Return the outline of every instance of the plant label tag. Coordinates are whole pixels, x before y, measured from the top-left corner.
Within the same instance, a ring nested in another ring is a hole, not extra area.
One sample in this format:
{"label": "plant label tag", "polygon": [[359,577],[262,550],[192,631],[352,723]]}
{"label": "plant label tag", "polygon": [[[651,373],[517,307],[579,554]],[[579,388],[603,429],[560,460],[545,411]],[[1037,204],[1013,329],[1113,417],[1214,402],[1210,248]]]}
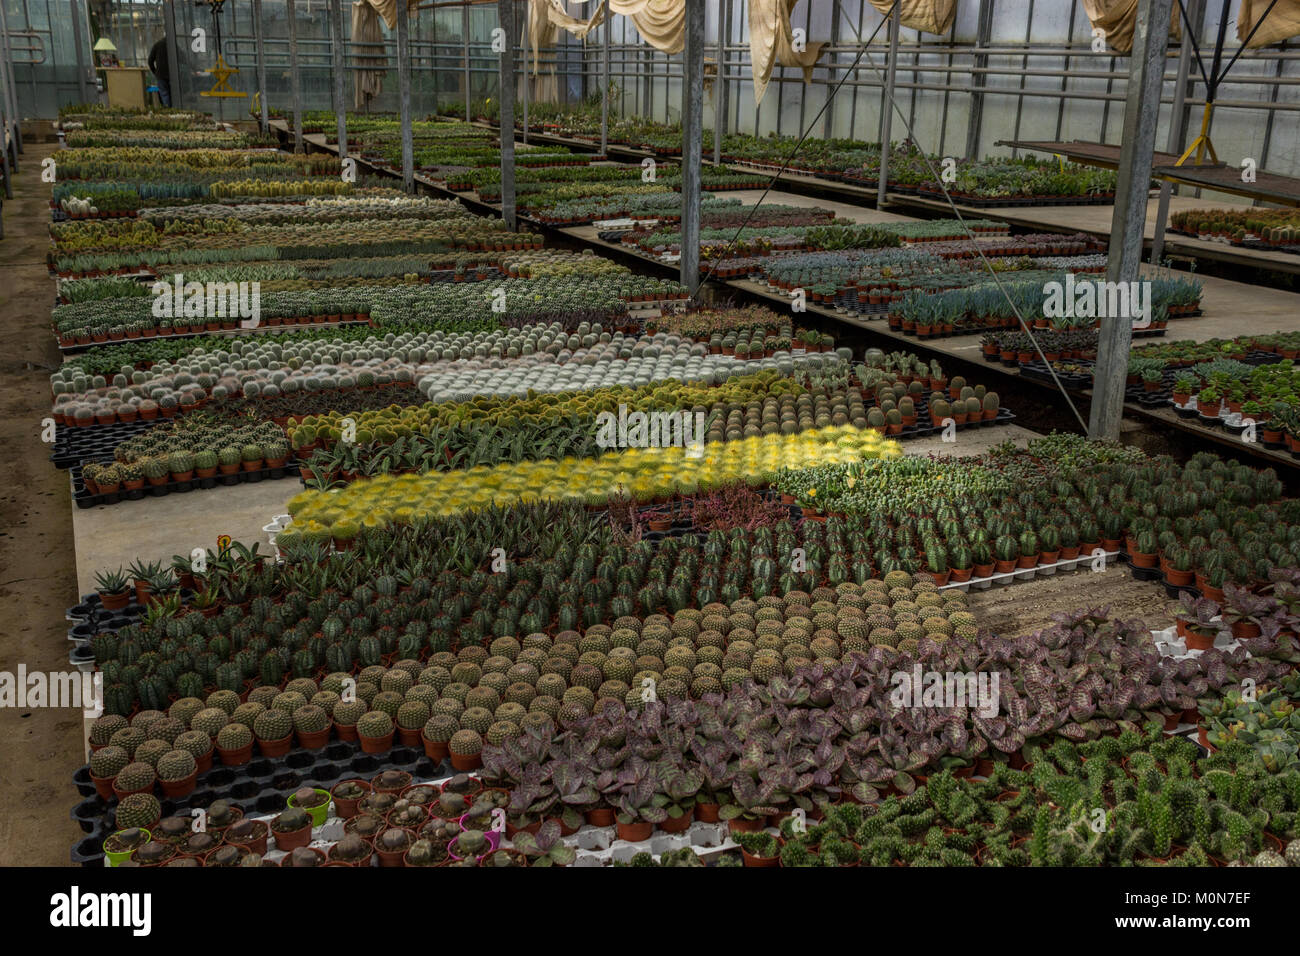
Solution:
{"label": "plant label tag", "polygon": [[338,819],[334,819],[321,826],[319,839],[329,842],[336,842],[344,838],[345,833],[343,820]]}

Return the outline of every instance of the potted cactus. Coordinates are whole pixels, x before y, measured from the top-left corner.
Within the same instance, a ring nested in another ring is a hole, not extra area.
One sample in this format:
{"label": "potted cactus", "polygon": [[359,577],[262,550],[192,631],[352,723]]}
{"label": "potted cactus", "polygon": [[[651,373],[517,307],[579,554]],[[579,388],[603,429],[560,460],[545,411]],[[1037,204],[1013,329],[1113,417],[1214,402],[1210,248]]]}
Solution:
{"label": "potted cactus", "polygon": [[449,754],[448,746],[452,737],[459,729],[459,723],[456,718],[446,714],[434,714],[426,722],[421,733],[421,739],[426,755],[431,759],[439,762],[445,759]]}
{"label": "potted cactus", "polygon": [[123,800],[129,796],[139,794],[152,794],[157,777],[156,770],[151,764],[142,760],[138,760],[129,763],[121,769],[114,780],[112,788],[119,800]]}
{"label": "potted cactus", "polygon": [[253,731],[245,724],[232,722],[221,727],[217,733],[215,746],[222,764],[226,766],[236,766],[248,763],[251,758],[254,741]]}
{"label": "potted cactus", "polygon": [[329,739],[331,728],[331,720],[325,709],[317,705],[309,703],[296,708],[291,716],[299,745],[307,749],[319,749],[325,746]]}
{"label": "potted cactus", "polygon": [[192,754],[185,750],[175,749],[164,753],[158,762],[157,773],[164,795],[170,798],[177,798],[187,795],[194,790],[198,772],[197,762]]}
{"label": "potted cactus", "polygon": [[282,756],[289,751],[292,741],[292,716],[285,711],[274,708],[268,708],[259,713],[253,720],[253,733],[257,739],[259,749],[263,756],[270,757]]}
{"label": "potted cactus", "polygon": [[481,754],[483,746],[482,736],[475,730],[464,729],[456,732],[451,738],[448,744],[452,764],[455,769],[462,772],[467,772],[477,769],[482,766],[482,759]]}
{"label": "potted cactus", "polygon": [[391,715],[383,711],[374,710],[363,714],[356,724],[356,733],[360,741],[362,750],[367,753],[386,753],[391,749],[395,728]]}
{"label": "potted cactus", "polygon": [[114,745],[104,745],[93,751],[90,758],[90,768],[91,778],[100,797],[106,801],[114,796],[114,780],[118,775],[130,762],[130,756],[124,748]]}

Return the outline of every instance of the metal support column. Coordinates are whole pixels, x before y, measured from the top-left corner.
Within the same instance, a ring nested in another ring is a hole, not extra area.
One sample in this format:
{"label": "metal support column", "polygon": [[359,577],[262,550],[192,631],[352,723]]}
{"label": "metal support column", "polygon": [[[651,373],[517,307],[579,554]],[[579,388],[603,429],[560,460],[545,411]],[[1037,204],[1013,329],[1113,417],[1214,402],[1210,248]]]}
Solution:
{"label": "metal support column", "polygon": [[514,0],[497,0],[499,26],[505,37],[504,51],[500,54],[499,67],[499,115],[501,170],[501,193],[502,215],[508,229],[513,232],[516,228],[514,120],[515,80],[514,57]]}
{"label": "metal support column", "polygon": [[877,207],[883,207],[886,199],[893,108],[901,15],[901,0],[897,0],[892,7],[889,34],[889,58],[886,82],[881,101],[880,132],[881,154],[877,193]]}
{"label": "metal support column", "polygon": [[[0,49],[0,177],[3,181],[5,198],[13,200],[13,188],[10,170],[13,150],[8,134],[10,110],[9,99],[9,87],[7,72],[4,68],[8,53],[7,48]],[[0,236],[3,236],[3,223],[0,219]]]}
{"label": "metal support column", "polygon": [[471,31],[470,6],[467,4],[462,7],[462,27],[464,50],[464,83],[465,105],[465,118],[467,122],[472,120],[471,88],[470,29]]}
{"label": "metal support column", "polygon": [[348,156],[347,110],[345,76],[345,40],[343,23],[342,0],[330,0],[331,46],[333,77],[333,99],[337,117],[337,131],[340,160]]}
{"label": "metal support column", "polygon": [[259,93],[260,125],[262,134],[267,134],[269,127],[269,114],[267,77],[262,6],[262,0],[252,0],[252,14],[255,50],[257,81]]}
{"label": "metal support column", "polygon": [[293,123],[294,153],[304,152],[301,90],[297,38],[297,28],[295,6],[295,0],[286,0],[286,12],[288,27],[288,37],[290,60],[290,76]]}
{"label": "metal support column", "polygon": [[703,78],[705,34],[705,9],[702,3],[687,4],[685,30],[686,36],[682,59],[682,118],[683,140],[681,165],[682,171],[682,200],[680,282],[694,293],[699,284],[702,140],[703,122]]}
{"label": "metal support column", "polygon": [[[1184,24],[1173,103],[1171,108],[1167,152],[1181,155],[1187,126],[1187,115],[1184,109],[1192,56],[1193,34],[1190,24]],[[1158,265],[1162,259],[1172,188],[1170,181],[1162,181],[1153,238],[1153,243],[1150,262]],[[1175,11],[1170,16],[1180,16],[1179,12]]]}
{"label": "metal support column", "polygon": [[[984,103],[984,89],[987,85],[987,74],[982,71],[988,67],[988,54],[977,53],[973,59],[973,73],[971,79],[972,93],[968,117],[965,157],[973,160],[978,158]],[[993,13],[993,0],[980,0],[977,25],[976,46],[977,50],[987,47],[991,41]]]}
{"label": "metal support column", "polygon": [[[822,135],[823,139],[832,139],[834,128],[834,115],[835,99],[834,95],[836,79],[836,66],[838,59],[838,52],[833,52],[827,64],[827,90],[826,94],[828,101],[825,108]],[[841,36],[842,11],[840,5],[840,0],[832,0],[832,21],[830,37],[830,42],[832,49],[837,49]]]}
{"label": "metal support column", "polygon": [[75,49],[78,89],[81,102],[88,103],[89,99],[85,53],[86,46],[83,40],[82,27],[86,25],[78,0],[70,0],[70,9],[72,28],[72,40]]}
{"label": "metal support column", "polygon": [[402,146],[402,167],[404,188],[409,193],[413,193],[415,188],[414,177],[413,142],[411,112],[411,78],[409,12],[406,0],[399,0],[397,7],[397,63],[400,107],[399,111]]}
{"label": "metal support column", "polygon": [[[1157,108],[1163,83],[1172,0],[1139,0],[1129,74],[1112,230],[1109,246],[1107,281],[1137,282],[1141,263],[1150,178],[1159,113]],[[1122,421],[1127,371],[1132,334],[1131,315],[1102,317],[1089,426],[1089,438],[1118,440]]]}
{"label": "metal support column", "polygon": [[714,116],[713,145],[713,160],[716,166],[721,163],[722,151],[722,141],[725,135],[726,113],[725,101],[726,73],[726,52],[730,23],[731,0],[722,0],[720,7],[717,27],[718,37],[715,85],[713,94]]}
{"label": "metal support column", "polygon": [[601,53],[601,128],[600,151],[602,156],[608,155],[608,128],[609,106],[610,70],[610,50],[612,42],[612,14],[609,8],[608,0],[604,1],[604,18],[603,41]]}
{"label": "metal support column", "polygon": [[522,141],[524,145],[528,145],[529,127],[529,106],[532,71],[536,69],[537,55],[533,54],[531,66],[530,65],[530,54],[527,37],[521,41],[521,47],[523,67],[522,74]]}

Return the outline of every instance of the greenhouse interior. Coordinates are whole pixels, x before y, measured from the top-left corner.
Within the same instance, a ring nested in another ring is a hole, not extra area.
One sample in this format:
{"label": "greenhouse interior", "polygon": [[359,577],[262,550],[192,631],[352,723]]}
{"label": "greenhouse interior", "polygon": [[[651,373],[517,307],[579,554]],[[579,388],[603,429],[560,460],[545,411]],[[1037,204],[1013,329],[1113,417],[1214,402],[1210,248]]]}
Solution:
{"label": "greenhouse interior", "polygon": [[[4,343],[9,379],[0,426],[16,449],[3,500],[1,718],[0,863],[66,869],[54,881],[182,894],[185,886],[103,870],[172,867],[999,867],[991,895],[1019,869],[1129,867],[1113,887],[1242,890],[1257,867],[1300,867],[1300,73],[1300,0],[0,0]],[[1197,908],[1213,926],[1251,926],[1251,904],[1222,893]],[[52,926],[91,926],[74,888],[52,903]],[[1122,895],[1097,915],[1188,918]]]}

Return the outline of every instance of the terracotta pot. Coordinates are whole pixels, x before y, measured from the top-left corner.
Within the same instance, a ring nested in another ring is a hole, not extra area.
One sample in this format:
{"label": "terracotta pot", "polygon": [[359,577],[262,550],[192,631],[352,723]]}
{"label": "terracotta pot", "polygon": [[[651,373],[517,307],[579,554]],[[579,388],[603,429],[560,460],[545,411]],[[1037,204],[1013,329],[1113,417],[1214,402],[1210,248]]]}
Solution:
{"label": "terracotta pot", "polygon": [[743,862],[745,867],[765,867],[767,868],[780,866],[780,856],[776,855],[771,857],[757,857],[742,849],[742,854]]}
{"label": "terracotta pot", "polygon": [[697,803],[694,811],[695,819],[700,822],[711,823],[715,823],[719,821],[719,813],[720,805],[708,803]]}
{"label": "terracotta pot", "polygon": [[1141,552],[1135,552],[1130,555],[1133,565],[1140,568],[1154,568],[1157,564],[1157,555],[1153,553],[1151,554],[1145,554]]}
{"label": "terracotta pot", "polygon": [[954,568],[950,570],[950,580],[955,583],[962,583],[970,580],[973,572],[972,568],[962,569]]}
{"label": "terracotta pot", "polygon": [[1023,555],[1016,561],[1016,566],[1021,569],[1028,569],[1036,567],[1038,560],[1038,555]]}
{"label": "terracotta pot", "polygon": [[100,593],[101,602],[104,609],[110,611],[119,611],[126,607],[129,602],[131,596],[129,591],[125,591],[120,594],[108,594]]}
{"label": "terracotta pot", "polygon": [[994,567],[995,573],[1000,574],[1007,573],[1015,569],[1017,565],[1017,561],[1013,560],[995,560]]}
{"label": "terracotta pot", "polygon": [[1185,636],[1185,642],[1188,650],[1207,650],[1214,646],[1216,635],[1199,632],[1189,628]]}
{"label": "terracotta pot", "polygon": [[448,756],[448,746],[446,742],[434,742],[427,739],[422,733],[420,737],[425,753],[430,759],[441,762]]}
{"label": "terracotta pot", "polygon": [[[382,849],[376,846],[374,851],[378,858],[380,867],[393,868],[398,868],[405,867],[405,856],[410,847],[408,846],[396,851],[390,851]],[[406,831],[411,834],[412,842],[414,842],[415,836],[414,831]]]}
{"label": "terracotta pot", "polygon": [[372,791],[371,783],[357,778],[351,778],[334,785],[336,790],[345,783],[355,783],[363,787],[365,791],[360,797],[352,798],[343,798],[331,793],[336,814],[343,819],[349,819],[357,814],[359,802]]}
{"label": "terracotta pot", "polygon": [[621,822],[616,824],[616,831],[618,839],[634,843],[649,840],[653,832],[654,827],[652,823],[642,821],[634,823],[626,824]]}
{"label": "terracotta pot", "polygon": [[1181,571],[1171,568],[1167,568],[1165,574],[1167,582],[1172,586],[1181,587],[1191,586],[1194,579],[1194,571]]}
{"label": "terracotta pot", "polygon": [[334,726],[340,740],[351,742],[357,741],[358,737],[355,725],[347,725],[335,724]]}
{"label": "terracotta pot", "polygon": [[747,820],[739,817],[728,821],[729,832],[733,834],[737,833],[752,832],[756,832],[763,829],[766,823],[765,819],[761,819]]}
{"label": "terracotta pot", "polygon": [[1260,627],[1257,623],[1247,620],[1243,620],[1232,623],[1230,628],[1233,638],[1237,640],[1244,640],[1259,636],[1261,632]]}
{"label": "terracotta pot", "polygon": [[482,766],[482,761],[481,754],[467,755],[459,755],[452,753],[450,757],[453,768],[461,772],[470,772],[479,768]]}
{"label": "terracotta pot", "polygon": [[394,732],[390,731],[389,733],[381,737],[369,737],[357,733],[357,737],[360,741],[361,747],[364,752],[373,754],[386,753],[391,750]]}
{"label": "terracotta pot", "polygon": [[300,746],[307,749],[319,749],[324,747],[328,742],[332,726],[328,726],[320,731],[312,732],[296,731],[297,740]]}
{"label": "terracotta pot", "polygon": [[976,564],[973,570],[976,578],[986,578],[991,576],[994,572],[994,564],[980,565]]}
{"label": "terracotta pot", "polygon": [[275,839],[276,847],[281,850],[290,851],[298,847],[305,847],[311,842],[312,827],[310,822],[297,830],[286,832],[272,831]]}
{"label": "terracotta pot", "polygon": [[693,821],[694,814],[693,810],[689,810],[676,819],[670,817],[658,825],[661,832],[670,833],[679,833],[688,829]]}
{"label": "terracotta pot", "polygon": [[420,746],[422,739],[422,729],[410,729],[397,727],[396,732],[399,743],[403,746],[413,747]]}
{"label": "terracotta pot", "polygon": [[361,859],[356,861],[344,861],[333,858],[333,852],[338,844],[333,844],[329,849],[327,856],[329,862],[325,865],[336,865],[352,867],[369,867],[372,859],[374,855],[373,850]]}
{"label": "terracotta pot", "polygon": [[198,772],[197,768],[184,779],[171,781],[159,780],[164,796],[171,798],[179,798],[187,795],[194,790]]}
{"label": "terracotta pot", "polygon": [[293,734],[291,733],[278,740],[274,741],[266,741],[259,738],[256,739],[260,753],[266,757],[277,757],[285,755],[289,750],[292,744]]}
{"label": "terracotta pot", "polygon": [[615,816],[615,811],[611,808],[596,808],[586,811],[585,815],[587,823],[592,826],[602,827],[606,827],[614,825],[616,821]]}
{"label": "terracotta pot", "polygon": [[115,777],[111,776],[107,777],[97,777],[92,772],[91,777],[100,798],[106,801],[112,799],[114,795],[113,782]]}
{"label": "terracotta pot", "polygon": [[216,749],[220,757],[221,763],[226,766],[236,766],[248,763],[251,759],[253,747],[253,741],[245,746],[234,750],[217,747]]}

